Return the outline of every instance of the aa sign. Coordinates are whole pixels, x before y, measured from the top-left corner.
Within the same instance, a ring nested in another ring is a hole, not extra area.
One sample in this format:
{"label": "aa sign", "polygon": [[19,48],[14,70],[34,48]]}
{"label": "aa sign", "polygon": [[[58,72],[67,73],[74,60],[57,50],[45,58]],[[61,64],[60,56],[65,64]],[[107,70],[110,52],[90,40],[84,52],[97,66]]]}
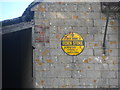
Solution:
{"label": "aa sign", "polygon": [[63,36],[62,40],[61,41],[61,47],[63,51],[69,55],[74,56],[78,55],[83,51],[84,47],[85,47],[83,38],[77,33],[76,33],[70,32],[72,33],[69,33]]}

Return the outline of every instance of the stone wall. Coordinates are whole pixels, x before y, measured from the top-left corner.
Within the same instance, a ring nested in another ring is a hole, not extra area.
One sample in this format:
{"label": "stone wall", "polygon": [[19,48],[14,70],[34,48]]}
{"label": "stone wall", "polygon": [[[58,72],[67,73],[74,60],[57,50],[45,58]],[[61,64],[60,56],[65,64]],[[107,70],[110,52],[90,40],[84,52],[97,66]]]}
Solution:
{"label": "stone wall", "polygon": [[[110,17],[109,22],[106,43],[106,55],[103,55],[103,51],[102,46],[106,22],[106,15],[104,15],[101,11],[100,7],[100,3],[95,3],[90,2],[88,3],[84,2],[74,3],[63,3],[59,2],[53,3],[47,3],[43,2],[45,3],[39,3],[41,4],[35,6],[32,10],[35,11],[34,18],[35,26],[34,24],[33,33],[33,45],[35,46],[34,55],[34,83],[36,88],[90,88],[117,88],[118,86],[118,33],[118,20],[113,17],[114,15]],[[85,42],[85,48],[82,53],[76,56],[70,56],[65,53],[64,52],[61,48],[61,40],[63,36],[70,32],[75,32],[81,35],[83,38]]]}

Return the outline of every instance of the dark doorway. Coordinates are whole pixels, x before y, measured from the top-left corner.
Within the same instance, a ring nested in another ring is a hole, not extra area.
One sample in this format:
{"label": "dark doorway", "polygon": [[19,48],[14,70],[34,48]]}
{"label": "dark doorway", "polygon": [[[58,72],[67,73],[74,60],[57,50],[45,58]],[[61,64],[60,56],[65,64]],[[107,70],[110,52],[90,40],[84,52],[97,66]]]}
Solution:
{"label": "dark doorway", "polygon": [[32,49],[32,28],[28,28],[30,29],[27,29],[15,32],[2,35],[2,86],[3,90],[5,88],[31,88],[33,87],[32,80],[32,52],[33,54]]}

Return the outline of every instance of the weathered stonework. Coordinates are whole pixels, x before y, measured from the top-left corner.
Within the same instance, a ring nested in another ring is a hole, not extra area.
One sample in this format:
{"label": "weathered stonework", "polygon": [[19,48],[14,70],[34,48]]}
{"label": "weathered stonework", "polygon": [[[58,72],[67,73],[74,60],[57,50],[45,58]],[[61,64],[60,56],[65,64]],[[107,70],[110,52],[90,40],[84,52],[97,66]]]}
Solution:
{"label": "weathered stonework", "polygon": [[[103,55],[103,51],[102,46],[106,20],[106,16],[102,13],[101,12],[100,7],[100,3],[81,3],[83,2],[77,3],[46,3],[44,2],[37,5],[31,10],[35,11],[34,20],[35,24],[33,29],[34,33],[33,44],[35,48],[34,53],[34,79],[35,85],[33,85],[37,88],[91,88],[117,88],[118,86],[118,76],[117,78],[118,70],[118,24],[117,20],[113,19],[110,16],[110,19],[108,27],[108,31],[106,41],[106,56]],[[81,35],[85,41],[85,48],[81,54],[77,56],[69,56],[61,50],[61,40],[64,35],[70,32],[75,32]]]}

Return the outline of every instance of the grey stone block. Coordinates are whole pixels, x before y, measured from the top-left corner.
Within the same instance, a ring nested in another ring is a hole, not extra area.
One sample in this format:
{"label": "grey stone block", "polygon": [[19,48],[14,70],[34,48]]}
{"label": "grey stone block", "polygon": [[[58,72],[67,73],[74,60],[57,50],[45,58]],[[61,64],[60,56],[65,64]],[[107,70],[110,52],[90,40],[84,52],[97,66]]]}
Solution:
{"label": "grey stone block", "polygon": [[88,27],[88,33],[91,34],[98,34],[99,32],[99,35],[102,31],[101,32],[101,27]]}
{"label": "grey stone block", "polygon": [[55,41],[50,41],[50,47],[48,48],[57,48],[57,42]]}
{"label": "grey stone block", "polygon": [[50,26],[63,26],[64,25],[64,21],[61,19],[53,19],[51,20],[50,21]]}
{"label": "grey stone block", "polygon": [[87,48],[101,48],[102,47],[102,43],[100,42],[87,42],[86,46],[87,44]]}
{"label": "grey stone block", "polygon": [[83,78],[85,79],[80,79],[80,85],[84,87],[84,88],[88,88],[88,85],[90,89],[90,87],[94,88],[91,86],[95,86],[94,80],[96,79],[91,79]]}
{"label": "grey stone block", "polygon": [[104,71],[101,73],[102,77],[103,78],[115,78],[115,72],[113,71]]}
{"label": "grey stone block", "polygon": [[83,11],[81,12],[90,11],[88,12],[92,11],[91,5],[87,4],[82,4],[84,5],[78,5],[78,11]]}
{"label": "grey stone block", "polygon": [[109,67],[109,65],[107,64],[95,64],[95,70],[100,70],[98,71],[105,70],[110,70]]}
{"label": "grey stone block", "polygon": [[[118,31],[118,27],[107,27],[107,34],[116,34],[117,36]],[[102,33],[106,32],[105,31],[105,27],[102,27]]]}
{"label": "grey stone block", "polygon": [[58,29],[57,26],[50,26],[50,34],[57,34],[58,33]]}
{"label": "grey stone block", "polygon": [[85,24],[85,22],[78,20],[74,20],[70,19],[72,20],[65,20],[65,25],[68,26],[84,26]]}
{"label": "grey stone block", "polygon": [[58,33],[62,34],[61,35],[61,39],[63,36],[63,34],[66,34],[73,31],[71,26],[60,26],[62,27],[58,27]]}
{"label": "grey stone block", "polygon": [[73,27],[73,31],[76,32],[80,33],[78,34],[87,33],[87,27]]}
{"label": "grey stone block", "polygon": [[114,64],[109,64],[109,66],[110,70],[117,71],[118,71],[118,64],[112,65]]}
{"label": "grey stone block", "polygon": [[66,56],[64,55],[62,56],[58,56],[58,60],[60,61],[57,62],[64,63],[71,63],[72,61],[72,57],[67,55]]}
{"label": "grey stone block", "polygon": [[118,49],[109,49],[108,51],[110,56],[118,56]]}
{"label": "grey stone block", "polygon": [[106,48],[109,49],[118,49],[118,41],[114,40],[116,41],[112,40],[114,41],[106,41]]}
{"label": "grey stone block", "polygon": [[93,41],[94,39],[93,40],[93,35],[91,34],[81,34],[82,38],[83,36],[84,41]]}
{"label": "grey stone block", "polygon": [[75,78],[86,78],[86,71],[80,70],[80,69],[77,71],[72,71],[74,79]]}
{"label": "grey stone block", "polygon": [[118,86],[118,79],[110,79],[110,85],[114,85],[113,86],[115,85]]}
{"label": "grey stone block", "polygon": [[93,56],[93,49],[89,49],[85,48],[81,54],[81,55],[85,56],[83,55],[88,56]]}
{"label": "grey stone block", "polygon": [[61,87],[64,85],[65,85],[65,80],[62,78],[58,78],[58,86]]}
{"label": "grey stone block", "polygon": [[99,26],[97,27],[104,26],[106,25],[106,21],[101,20],[97,19],[98,20],[94,20],[94,26],[96,27]]}
{"label": "grey stone block", "polygon": [[119,26],[118,21],[119,20],[117,20],[113,19],[115,20],[110,20],[108,24],[108,26]]}
{"label": "grey stone block", "polygon": [[101,76],[101,75],[100,71],[87,71],[87,77],[90,78],[100,78]]}
{"label": "grey stone block", "polygon": [[101,7],[100,4],[96,5],[96,4],[92,5],[91,4],[92,10],[92,11],[96,12],[100,12],[101,11]]}
{"label": "grey stone block", "polygon": [[59,49],[50,49],[50,55],[54,56],[58,56],[59,54]]}
{"label": "grey stone block", "polygon": [[65,78],[70,77],[71,77],[71,71],[60,71],[56,72],[59,73],[58,76],[59,77]]}
{"label": "grey stone block", "polygon": [[103,49],[94,49],[94,55],[97,56],[103,56]]}
{"label": "grey stone block", "polygon": [[109,40],[112,41],[118,41],[118,34],[114,35],[113,33],[113,35],[109,35]]}
{"label": "grey stone block", "polygon": [[54,39],[54,41],[57,40],[56,35],[57,34],[50,34],[50,38],[49,36],[50,40],[51,43]]}
{"label": "grey stone block", "polygon": [[69,78],[70,79],[65,79],[65,85],[79,85],[79,79]]}
{"label": "grey stone block", "polygon": [[98,79],[96,83],[97,86],[101,87],[105,86],[103,87],[108,86],[109,86],[109,79]]}
{"label": "grey stone block", "polygon": [[38,25],[49,26],[50,21],[47,19],[36,19],[35,17],[35,25]]}
{"label": "grey stone block", "polygon": [[74,56],[74,62],[77,64],[84,63],[84,59],[85,60],[89,58],[87,56],[83,56],[79,55],[78,56]]}
{"label": "grey stone block", "polygon": [[[103,41],[104,35],[105,34],[95,34],[94,37],[94,41]],[[107,34],[106,36],[106,40],[109,40],[109,36]]]}

